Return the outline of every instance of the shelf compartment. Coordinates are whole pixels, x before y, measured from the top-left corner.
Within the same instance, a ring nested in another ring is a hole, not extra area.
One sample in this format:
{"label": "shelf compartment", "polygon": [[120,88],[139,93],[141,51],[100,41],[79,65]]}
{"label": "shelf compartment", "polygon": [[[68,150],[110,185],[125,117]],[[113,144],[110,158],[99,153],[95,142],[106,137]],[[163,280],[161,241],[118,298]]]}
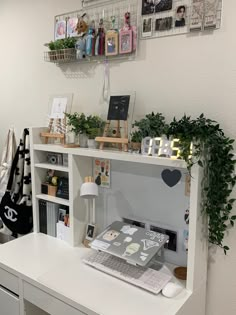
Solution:
{"label": "shelf compartment", "polygon": [[40,199],[50,202],[62,205],[69,206],[69,200],[65,199],[52,196],[44,194],[37,194],[36,197],[38,199]]}
{"label": "shelf compartment", "polygon": [[37,163],[34,165],[36,168],[49,169],[57,171],[68,172],[69,172],[69,168],[65,166],[61,165],[56,165],[48,163]]}
{"label": "shelf compartment", "polygon": [[186,162],[183,160],[167,158],[160,157],[146,156],[140,154],[136,154],[118,151],[112,150],[86,149],[88,148],[65,148],[59,145],[36,144],[33,146],[34,150],[42,151],[46,151],[69,154],[80,156],[95,158],[107,159],[128,162],[138,163],[168,167],[178,168],[185,169],[187,168]]}

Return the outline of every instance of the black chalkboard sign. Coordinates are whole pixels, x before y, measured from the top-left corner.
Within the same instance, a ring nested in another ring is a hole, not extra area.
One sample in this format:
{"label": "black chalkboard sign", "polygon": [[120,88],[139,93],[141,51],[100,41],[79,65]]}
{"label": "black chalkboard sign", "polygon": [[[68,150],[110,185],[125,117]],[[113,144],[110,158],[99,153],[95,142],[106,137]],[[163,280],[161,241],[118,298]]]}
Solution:
{"label": "black chalkboard sign", "polygon": [[125,95],[121,96],[111,96],[110,99],[109,108],[108,113],[107,120],[124,120],[124,121],[128,119],[128,114],[130,99],[130,95]]}

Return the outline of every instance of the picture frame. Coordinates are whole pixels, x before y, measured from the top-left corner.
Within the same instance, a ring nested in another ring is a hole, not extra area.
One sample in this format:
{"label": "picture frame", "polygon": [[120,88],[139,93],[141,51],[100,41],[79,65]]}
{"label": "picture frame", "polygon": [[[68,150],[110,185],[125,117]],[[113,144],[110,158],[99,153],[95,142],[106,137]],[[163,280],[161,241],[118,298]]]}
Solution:
{"label": "picture frame", "polygon": [[118,33],[116,31],[112,30],[106,33],[105,42],[105,52],[106,56],[114,56],[118,55]]}
{"label": "picture frame", "polygon": [[55,40],[62,39],[66,38],[66,21],[64,20],[56,20],[55,23],[54,38]]}
{"label": "picture frame", "polygon": [[132,30],[121,30],[120,33],[119,48],[119,52],[120,54],[124,54],[131,53],[133,48],[132,46],[133,40],[133,34]]}
{"label": "picture frame", "polygon": [[96,232],[96,225],[89,223],[88,225],[87,223],[86,232],[85,240],[90,241],[91,241],[95,238]]}
{"label": "picture frame", "polygon": [[66,209],[59,208],[58,213],[58,221],[63,222],[64,222],[64,218],[66,215]]}

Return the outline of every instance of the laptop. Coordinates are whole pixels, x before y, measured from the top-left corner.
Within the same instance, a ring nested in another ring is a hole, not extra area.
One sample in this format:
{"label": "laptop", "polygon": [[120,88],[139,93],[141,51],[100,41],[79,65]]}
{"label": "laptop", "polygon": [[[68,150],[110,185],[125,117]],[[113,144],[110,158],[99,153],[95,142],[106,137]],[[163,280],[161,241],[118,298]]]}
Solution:
{"label": "laptop", "polygon": [[115,221],[110,225],[99,235],[90,243],[91,248],[108,253],[114,256],[121,258],[134,265],[146,266],[168,240],[169,240],[169,236],[163,234],[148,230],[144,228],[118,221]]}

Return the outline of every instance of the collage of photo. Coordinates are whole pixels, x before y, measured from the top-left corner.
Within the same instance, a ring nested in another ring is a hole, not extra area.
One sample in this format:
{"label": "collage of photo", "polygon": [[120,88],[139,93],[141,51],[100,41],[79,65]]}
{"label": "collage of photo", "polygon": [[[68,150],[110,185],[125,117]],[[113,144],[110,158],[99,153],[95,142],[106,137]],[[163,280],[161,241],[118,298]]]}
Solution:
{"label": "collage of photo", "polygon": [[[142,14],[143,18],[142,31],[142,37],[151,37],[154,32],[158,32],[169,31],[175,29],[179,29],[187,25],[186,21],[187,15],[187,4],[180,2],[176,2],[172,0],[142,0]],[[163,17],[163,12],[166,14]]]}

